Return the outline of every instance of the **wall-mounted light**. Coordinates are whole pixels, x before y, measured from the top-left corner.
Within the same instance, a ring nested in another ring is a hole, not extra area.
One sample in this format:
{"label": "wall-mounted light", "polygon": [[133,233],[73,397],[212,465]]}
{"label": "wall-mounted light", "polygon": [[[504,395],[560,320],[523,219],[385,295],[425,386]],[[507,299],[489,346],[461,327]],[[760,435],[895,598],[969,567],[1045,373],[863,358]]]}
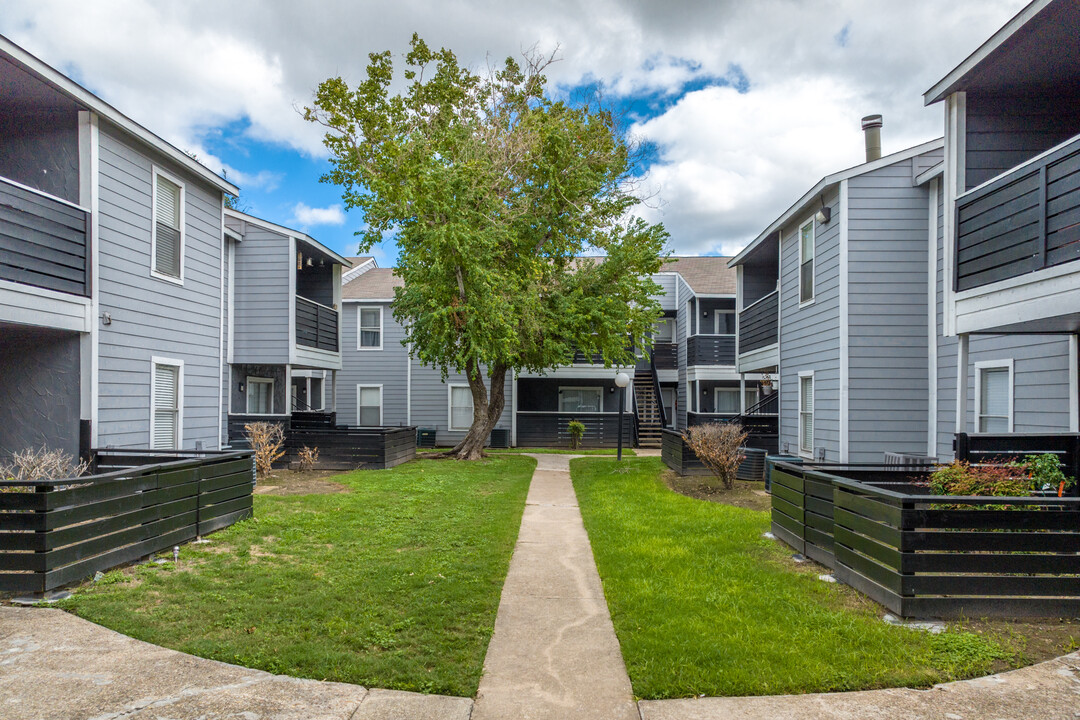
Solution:
{"label": "wall-mounted light", "polygon": [[307,267],[313,267],[314,263],[313,258],[309,257],[307,259]]}
{"label": "wall-mounted light", "polygon": [[819,224],[826,224],[830,222],[831,218],[831,208],[827,207],[823,207],[816,213],[815,218]]}
{"label": "wall-mounted light", "polygon": [[239,392],[244,394],[245,390],[245,384],[241,382],[238,387],[239,387]]}
{"label": "wall-mounted light", "polygon": [[303,259],[302,252],[297,252],[297,270],[303,270]]}
{"label": "wall-mounted light", "polygon": [[703,310],[702,314],[704,318],[705,317],[708,317],[708,310]]}
{"label": "wall-mounted light", "polygon": [[111,325],[112,321],[111,313],[105,312],[101,315],[102,324],[106,326]]}

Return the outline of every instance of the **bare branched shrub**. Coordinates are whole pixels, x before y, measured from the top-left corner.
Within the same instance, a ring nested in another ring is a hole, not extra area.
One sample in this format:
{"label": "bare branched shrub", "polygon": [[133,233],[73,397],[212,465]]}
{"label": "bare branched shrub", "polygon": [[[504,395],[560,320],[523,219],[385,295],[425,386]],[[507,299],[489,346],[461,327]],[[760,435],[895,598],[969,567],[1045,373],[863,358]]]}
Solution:
{"label": "bare branched shrub", "polygon": [[300,450],[298,454],[299,458],[299,471],[305,471],[313,469],[319,458],[319,448],[312,448],[305,445]]}
{"label": "bare branched shrub", "polygon": [[256,472],[259,477],[265,477],[270,473],[273,463],[280,459],[284,454],[284,444],[285,440],[283,426],[277,423],[255,422],[244,426],[246,437],[255,455]]}
{"label": "bare branched shrub", "polygon": [[[0,479],[22,482],[46,480],[58,480],[82,476],[88,472],[89,463],[81,461],[59,449],[50,450],[45,445],[39,448],[29,448],[12,453],[11,463],[0,465]],[[0,490],[10,492],[28,491],[27,487],[7,487]]]}
{"label": "bare branched shrub", "polygon": [[740,450],[749,434],[737,423],[710,423],[703,425],[689,427],[683,434],[683,439],[701,462],[720,482],[724,489],[730,490],[734,487],[737,469],[745,456]]}

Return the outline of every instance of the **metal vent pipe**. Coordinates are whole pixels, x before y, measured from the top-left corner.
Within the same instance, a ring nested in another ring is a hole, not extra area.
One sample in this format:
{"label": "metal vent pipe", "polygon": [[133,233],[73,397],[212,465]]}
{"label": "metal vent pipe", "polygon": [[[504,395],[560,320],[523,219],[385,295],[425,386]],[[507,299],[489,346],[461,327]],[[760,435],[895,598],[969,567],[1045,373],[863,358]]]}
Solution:
{"label": "metal vent pipe", "polygon": [[880,159],[881,155],[881,129],[883,122],[880,114],[866,116],[862,118],[862,128],[864,132],[865,140],[866,161],[871,162]]}

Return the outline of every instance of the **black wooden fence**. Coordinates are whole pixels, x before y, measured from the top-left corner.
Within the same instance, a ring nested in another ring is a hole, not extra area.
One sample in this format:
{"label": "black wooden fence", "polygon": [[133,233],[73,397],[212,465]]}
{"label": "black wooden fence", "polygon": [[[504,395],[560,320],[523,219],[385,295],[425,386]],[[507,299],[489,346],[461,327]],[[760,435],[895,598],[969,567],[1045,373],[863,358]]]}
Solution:
{"label": "black wooden fence", "polygon": [[316,466],[321,469],[351,470],[356,469],[387,469],[416,458],[416,427],[389,427],[355,428],[338,426],[319,429],[313,428],[298,428],[294,425],[286,434],[282,464],[289,464],[299,461],[299,451],[305,446],[319,449],[319,461]]}
{"label": "black wooden fence", "polygon": [[[617,447],[619,438],[618,429],[619,413],[568,413],[519,411],[518,418],[517,447],[561,447],[568,448],[571,440],[568,428],[569,421],[577,420],[584,424],[585,431],[581,441],[582,447],[591,448],[603,447],[608,448]],[[627,448],[633,447],[634,441],[636,417],[633,413],[628,411],[623,414],[623,446]]]}
{"label": "black wooden fence", "polygon": [[920,482],[928,473],[861,466],[777,464],[772,471],[772,532],[800,552],[833,569],[838,579],[860,590],[902,617],[1075,616],[1080,613],[1080,498],[1037,497],[971,497],[931,496]]}
{"label": "black wooden fence", "polygon": [[[954,448],[957,459],[979,464],[1013,460],[1030,455],[1049,454],[1057,455],[1063,466],[1063,473],[1068,477],[1080,479],[1080,434],[1074,433],[1040,434],[1015,433],[999,434],[976,434],[956,433],[954,440]],[[1072,495],[1080,494],[1080,482],[1072,486]]]}
{"label": "black wooden fence", "polygon": [[71,479],[25,482],[0,479],[0,590],[41,593],[85,578],[96,572],[130,562],[224,527],[251,515],[254,470],[251,451],[217,452],[170,452],[119,450],[95,450],[95,474]]}

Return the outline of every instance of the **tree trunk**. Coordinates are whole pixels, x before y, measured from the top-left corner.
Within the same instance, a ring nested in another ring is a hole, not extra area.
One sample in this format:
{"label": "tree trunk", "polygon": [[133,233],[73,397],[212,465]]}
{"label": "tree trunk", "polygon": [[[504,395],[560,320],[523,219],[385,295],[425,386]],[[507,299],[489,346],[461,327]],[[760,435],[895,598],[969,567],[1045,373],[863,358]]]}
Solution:
{"label": "tree trunk", "polygon": [[475,460],[483,457],[483,449],[490,434],[500,418],[505,404],[504,382],[507,370],[502,364],[489,369],[490,397],[477,365],[471,363],[467,370],[474,406],[474,415],[472,424],[464,439],[450,452],[451,456],[464,460]]}

